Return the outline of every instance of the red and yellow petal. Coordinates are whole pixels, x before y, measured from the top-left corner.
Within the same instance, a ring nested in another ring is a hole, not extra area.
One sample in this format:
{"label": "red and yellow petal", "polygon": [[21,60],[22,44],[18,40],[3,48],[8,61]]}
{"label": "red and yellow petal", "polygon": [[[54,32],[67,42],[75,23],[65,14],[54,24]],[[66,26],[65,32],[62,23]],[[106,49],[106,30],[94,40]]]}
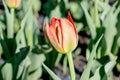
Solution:
{"label": "red and yellow petal", "polygon": [[62,27],[62,30],[63,34],[62,32],[63,36],[63,43],[62,47],[63,47],[65,52],[68,53],[70,51],[72,51],[76,48],[77,44],[76,33],[74,29],[74,25],[68,20],[66,19],[60,18],[60,22]]}
{"label": "red and yellow petal", "polygon": [[[76,34],[76,39],[78,40],[78,34],[76,28],[76,27],[72,18],[70,13],[69,11],[67,17],[70,22],[74,25],[74,29]],[[76,42],[78,43],[78,41]]]}
{"label": "red and yellow petal", "polygon": [[49,26],[47,22],[45,24],[45,33],[47,37],[47,38],[52,46],[58,51],[63,53],[64,51],[59,43],[58,44],[57,38],[55,32],[55,26]]}
{"label": "red and yellow petal", "polygon": [[5,0],[5,1],[8,6],[8,7],[12,8],[16,8],[20,6],[21,2],[21,0]]}
{"label": "red and yellow petal", "polygon": [[63,53],[67,53],[74,50],[76,48],[78,41],[78,36],[74,23],[72,18],[69,12],[68,15],[68,19],[62,18],[52,18],[51,24],[49,26],[47,22],[45,26],[46,26],[45,30],[46,34],[46,36],[48,40],[55,49],[59,52]]}

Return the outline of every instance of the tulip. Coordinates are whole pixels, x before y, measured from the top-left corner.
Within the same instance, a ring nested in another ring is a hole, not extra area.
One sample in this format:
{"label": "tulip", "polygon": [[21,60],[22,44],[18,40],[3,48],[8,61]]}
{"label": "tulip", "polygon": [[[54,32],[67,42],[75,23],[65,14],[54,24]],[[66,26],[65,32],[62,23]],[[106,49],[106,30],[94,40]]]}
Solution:
{"label": "tulip", "polygon": [[5,0],[6,3],[9,8],[16,8],[20,6],[21,2],[21,0]]}
{"label": "tulip", "polygon": [[76,48],[78,41],[78,36],[75,25],[74,26],[74,22],[69,12],[68,13],[68,19],[64,18],[52,18],[52,20],[50,24],[49,25],[47,21],[45,24],[45,34],[47,39],[50,43],[58,52],[63,53],[65,54],[70,52],[74,50]]}

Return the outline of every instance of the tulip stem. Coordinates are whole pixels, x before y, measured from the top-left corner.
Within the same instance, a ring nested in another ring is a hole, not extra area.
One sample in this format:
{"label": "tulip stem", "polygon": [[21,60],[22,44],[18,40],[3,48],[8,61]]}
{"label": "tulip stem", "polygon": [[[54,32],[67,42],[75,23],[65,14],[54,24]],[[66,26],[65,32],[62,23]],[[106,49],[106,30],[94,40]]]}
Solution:
{"label": "tulip stem", "polygon": [[11,15],[12,19],[11,17],[12,21],[12,26],[11,24],[12,28],[12,38],[14,35],[14,8],[12,8],[11,11]]}
{"label": "tulip stem", "polygon": [[8,27],[7,32],[8,30],[7,34],[8,38],[13,38],[14,34],[14,9],[12,7],[10,10],[10,16],[8,18],[8,25],[7,25]]}
{"label": "tulip stem", "polygon": [[99,0],[94,0],[94,16],[95,14],[94,18],[94,22],[96,27],[99,27],[99,23],[98,10],[98,4]]}
{"label": "tulip stem", "polygon": [[69,65],[71,77],[71,80],[75,80],[75,73],[73,61],[72,54],[70,51],[68,54],[67,52],[67,56]]}

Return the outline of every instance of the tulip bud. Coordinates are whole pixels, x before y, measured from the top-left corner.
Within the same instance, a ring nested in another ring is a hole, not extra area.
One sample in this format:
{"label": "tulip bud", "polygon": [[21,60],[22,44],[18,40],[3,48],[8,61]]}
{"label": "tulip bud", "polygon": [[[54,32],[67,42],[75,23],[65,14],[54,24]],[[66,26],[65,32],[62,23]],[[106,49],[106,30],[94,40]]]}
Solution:
{"label": "tulip bud", "polygon": [[5,0],[6,3],[8,7],[12,8],[16,8],[20,6],[21,2],[21,0]]}
{"label": "tulip bud", "polygon": [[52,18],[52,20],[50,24],[50,26],[46,21],[45,26],[45,34],[47,39],[50,43],[58,52],[66,54],[67,53],[73,51],[76,47],[78,43],[78,34],[76,30],[76,28],[74,24],[74,22],[69,12],[68,15],[68,19],[62,18]]}

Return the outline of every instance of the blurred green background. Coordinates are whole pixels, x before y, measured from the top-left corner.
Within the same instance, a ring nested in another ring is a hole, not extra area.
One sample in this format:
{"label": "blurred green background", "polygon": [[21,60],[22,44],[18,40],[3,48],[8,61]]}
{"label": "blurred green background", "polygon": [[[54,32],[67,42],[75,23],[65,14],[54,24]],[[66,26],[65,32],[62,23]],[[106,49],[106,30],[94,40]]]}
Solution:
{"label": "blurred green background", "polygon": [[[89,57],[92,52],[93,51],[95,51],[96,55],[95,53],[93,64],[90,70],[90,80],[95,80],[94,77],[96,74],[102,78],[96,80],[120,80],[120,1],[118,0],[21,0],[21,6],[15,9],[13,29],[14,35],[13,33],[13,37],[9,37],[9,32],[11,32],[11,29],[9,24],[11,23],[11,17],[10,8],[5,5],[4,0],[0,0],[0,80],[40,80],[38,79],[45,80],[50,80],[52,79],[47,72],[42,66],[43,63],[47,66],[53,71],[63,80],[70,80],[69,77],[70,77],[68,69],[67,60],[65,56],[65,55],[60,54],[51,47],[48,43],[45,37],[44,32],[44,23],[46,19],[50,24],[50,22],[53,16],[58,18],[62,17],[66,18],[67,17],[67,13],[69,10],[71,14],[75,24],[79,37],[78,45],[74,52],[73,51],[73,56],[76,74],[77,75],[76,80],[80,80],[81,75],[85,69],[89,61]],[[101,35],[103,35],[103,36],[96,50],[93,50],[95,48],[94,46],[96,42],[97,42]],[[98,68],[100,68],[99,73],[97,72]],[[108,72],[104,71],[108,68]]]}

